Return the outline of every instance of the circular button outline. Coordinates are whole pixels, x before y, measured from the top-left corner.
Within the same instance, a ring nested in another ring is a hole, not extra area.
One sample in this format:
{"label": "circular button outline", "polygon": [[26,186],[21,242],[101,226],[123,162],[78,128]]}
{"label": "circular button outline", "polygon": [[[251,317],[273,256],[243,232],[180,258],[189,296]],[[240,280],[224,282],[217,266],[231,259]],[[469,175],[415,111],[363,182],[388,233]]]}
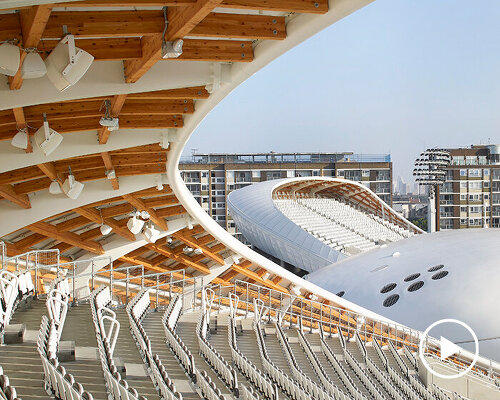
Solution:
{"label": "circular button outline", "polygon": [[[470,326],[460,320],[448,318],[439,320],[431,324],[424,332],[420,339],[419,346],[419,356],[423,363],[426,369],[434,375],[441,378],[446,379],[455,379],[463,376],[472,370],[478,359],[479,355],[479,344],[477,336]],[[423,348],[424,340],[428,335],[429,331],[438,325],[442,324],[444,323],[454,323],[459,325],[467,329],[472,336],[474,340],[475,344],[475,351],[473,360],[471,364],[464,370],[454,375],[448,375],[442,374],[433,370],[429,365],[424,356],[423,352]]]}

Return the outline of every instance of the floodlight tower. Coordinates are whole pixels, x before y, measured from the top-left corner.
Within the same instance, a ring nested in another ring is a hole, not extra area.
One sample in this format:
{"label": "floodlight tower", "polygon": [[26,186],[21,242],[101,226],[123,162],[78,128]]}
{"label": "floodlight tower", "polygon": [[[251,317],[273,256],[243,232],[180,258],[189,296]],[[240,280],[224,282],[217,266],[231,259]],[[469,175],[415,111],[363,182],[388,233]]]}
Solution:
{"label": "floodlight tower", "polygon": [[415,159],[415,167],[412,174],[416,177],[416,181],[420,186],[429,186],[428,228],[429,232],[434,232],[440,230],[439,212],[439,204],[440,186],[446,181],[446,168],[451,164],[451,156],[449,152],[443,149],[433,148],[435,149],[428,149],[421,153],[419,158]]}

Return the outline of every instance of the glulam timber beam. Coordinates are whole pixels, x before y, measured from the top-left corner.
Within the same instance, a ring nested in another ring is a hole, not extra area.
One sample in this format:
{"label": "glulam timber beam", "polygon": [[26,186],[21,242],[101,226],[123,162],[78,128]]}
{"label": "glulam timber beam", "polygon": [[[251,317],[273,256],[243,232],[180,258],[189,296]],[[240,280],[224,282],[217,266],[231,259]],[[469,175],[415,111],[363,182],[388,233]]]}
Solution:
{"label": "glulam timber beam", "polygon": [[0,185],[0,196],[4,197],[7,200],[25,209],[30,209],[31,205],[30,200],[27,194],[22,194],[24,193],[19,194],[14,186],[8,184],[4,185]]}
{"label": "glulam timber beam", "polygon": [[158,216],[156,212],[152,207],[148,207],[143,200],[131,194],[127,194],[122,197],[127,201],[134,207],[138,210],[144,210],[148,212],[152,221],[161,229],[165,231],[168,230],[167,222],[162,218]]}
{"label": "glulam timber beam", "polygon": [[37,222],[27,226],[26,229],[27,229],[54,239],[88,251],[100,255],[104,254],[104,251],[102,247],[99,243],[90,240],[82,239],[85,237],[90,235],[78,235],[74,233],[65,231],[60,231],[57,227],[45,222]]}
{"label": "glulam timber beam", "polygon": [[201,249],[204,255],[222,266],[224,263],[224,258],[207,246],[199,243],[196,238],[187,236],[176,232],[172,236],[177,239],[181,241],[187,245],[195,249]]}
{"label": "glulam timber beam", "polygon": [[269,287],[273,289],[281,292],[288,293],[286,289],[281,286],[276,284],[269,280],[265,280],[261,278],[258,274],[248,269],[236,264],[232,264],[232,268],[239,273],[240,273],[253,280],[259,284],[263,286]]}
{"label": "glulam timber beam", "polygon": [[[52,9],[52,5],[38,5],[25,9],[21,9],[19,14],[24,48],[35,48],[37,47],[48,22]],[[9,78],[9,86],[11,90],[16,90],[21,88],[23,81],[21,71],[22,65],[27,53],[23,50],[21,53],[21,60],[19,68],[15,76]]]}
{"label": "glulam timber beam", "polygon": [[[224,0],[217,6],[223,8],[250,10],[277,11],[301,13],[323,14],[328,12],[328,0]],[[169,6],[167,7],[184,6],[192,4],[197,0],[169,0],[165,1],[159,0],[87,0],[83,1],[64,3],[64,7],[76,7],[80,8],[89,7],[143,7],[147,6],[158,7]]]}
{"label": "glulam timber beam", "polygon": [[167,16],[168,24],[165,36],[164,38],[162,33],[147,37],[143,37],[141,41],[142,51],[142,58],[132,61],[126,61],[124,65],[125,69],[126,82],[129,83],[137,82],[155,63],[161,59],[161,45],[163,40],[171,41],[180,39],[189,34],[197,24],[198,24],[223,0],[197,0],[193,5],[182,7],[172,7],[167,10]]}
{"label": "glulam timber beam", "polygon": [[[108,173],[110,173],[115,169],[112,162],[110,154],[107,152],[102,152],[101,155],[104,165]],[[110,179],[108,178],[111,182],[112,186],[114,190],[118,190],[119,188],[119,184],[118,179],[115,175],[115,177]],[[116,171],[115,174],[116,176]]]}
{"label": "glulam timber beam", "polygon": [[[120,94],[113,97],[111,101],[110,112],[111,116],[114,118],[118,117],[121,110],[125,102],[127,95],[125,94]],[[103,144],[107,143],[110,133],[111,132],[108,127],[100,127],[98,133],[99,144]],[[114,183],[113,188],[117,189]],[[116,182],[116,186],[118,186],[117,181]]]}
{"label": "glulam timber beam", "polygon": [[187,256],[182,253],[182,245],[181,248],[181,252],[179,253],[175,252],[171,249],[164,246],[160,246],[155,244],[150,244],[145,246],[159,254],[162,254],[169,258],[180,262],[186,266],[193,268],[205,274],[210,274],[210,269],[203,264],[198,262],[194,262]]}
{"label": "glulam timber beam", "polygon": [[107,219],[102,218],[100,214],[95,209],[81,208],[77,208],[73,210],[73,211],[86,218],[90,221],[100,225],[102,223],[103,223],[109,226],[113,229],[113,232],[121,236],[130,241],[135,241],[135,236],[127,229],[120,226],[116,221],[111,218],[105,218]]}

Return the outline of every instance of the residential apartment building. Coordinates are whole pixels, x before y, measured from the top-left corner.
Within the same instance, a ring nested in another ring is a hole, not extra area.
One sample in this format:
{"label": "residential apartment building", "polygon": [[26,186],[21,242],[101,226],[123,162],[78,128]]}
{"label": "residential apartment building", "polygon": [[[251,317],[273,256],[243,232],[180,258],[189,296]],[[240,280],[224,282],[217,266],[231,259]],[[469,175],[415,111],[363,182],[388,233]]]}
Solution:
{"label": "residential apartment building", "polygon": [[232,191],[257,182],[290,177],[321,176],[344,178],[360,182],[379,195],[387,204],[391,205],[392,199],[392,166],[390,155],[359,155],[351,153],[272,153],[218,154],[197,154],[181,159],[179,167],[186,185],[205,210],[222,226],[232,234],[237,234],[234,223],[226,208],[226,196]]}
{"label": "residential apartment building", "polygon": [[447,168],[446,181],[439,189],[439,205],[438,209],[439,225],[441,229],[452,229],[500,227],[500,145],[474,145],[468,148],[447,149],[452,157],[451,165]]}

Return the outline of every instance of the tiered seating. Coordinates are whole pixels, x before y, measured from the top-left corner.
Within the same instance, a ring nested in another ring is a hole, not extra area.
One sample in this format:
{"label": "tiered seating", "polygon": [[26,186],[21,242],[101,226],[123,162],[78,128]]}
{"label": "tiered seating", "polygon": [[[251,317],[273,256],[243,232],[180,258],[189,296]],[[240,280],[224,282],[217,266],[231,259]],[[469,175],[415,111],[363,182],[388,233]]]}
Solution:
{"label": "tiered seating", "polygon": [[175,331],[175,327],[182,311],[182,302],[180,296],[174,296],[170,302],[163,316],[162,320],[164,327],[166,341],[168,345],[174,353],[188,375],[194,380],[196,379],[195,372],[194,358],[193,356],[187,347],[182,341]]}
{"label": "tiered seating", "polygon": [[16,389],[10,385],[10,382],[8,377],[3,371],[3,369],[0,365],[0,399],[3,400],[21,400],[19,399],[18,399]]}
{"label": "tiered seating", "polygon": [[358,252],[370,250],[380,244],[391,241],[396,241],[414,235],[410,231],[374,215],[369,214],[357,209],[350,205],[331,198],[302,198],[298,199],[273,200],[279,210],[295,223],[331,247],[346,254],[354,254]]}
{"label": "tiered seating", "polygon": [[72,374],[66,373],[65,369],[59,362],[57,352],[68,309],[69,293],[69,288],[66,280],[55,279],[52,284],[53,289],[49,292],[46,303],[49,316],[43,316],[39,332],[37,344],[43,367],[45,378],[44,377],[46,391],[57,398],[64,400],[92,400],[93,396],[89,392],[85,391],[82,385],[76,381]]}
{"label": "tiered seating", "polygon": [[[207,339],[207,334],[209,327],[209,322],[206,311],[202,310],[199,321],[196,328],[196,332],[201,353],[207,362],[217,374],[221,380],[225,383],[237,398],[239,394],[237,374],[233,367],[227,363],[224,359],[210,343]],[[205,290],[202,295],[205,295]]]}
{"label": "tiered seating", "polygon": [[153,382],[158,389],[163,400],[182,400],[182,395],[177,391],[173,382],[169,377],[166,369],[162,363],[158,354],[153,354],[151,348],[151,343],[146,332],[141,324],[150,307],[150,299],[148,290],[143,290],[137,294],[127,306],[127,311],[130,322],[131,330],[137,345],[145,363],[151,369]]}
{"label": "tiered seating", "polygon": [[15,310],[20,304],[30,304],[35,288],[32,281],[32,276],[30,271],[23,272],[19,271],[13,273],[3,269],[0,273],[0,337],[6,327],[10,321]]}
{"label": "tiered seating", "polygon": [[[127,381],[121,377],[113,359],[113,354],[120,329],[120,325],[116,318],[116,313],[108,307],[111,305],[111,296],[109,288],[103,286],[92,293],[91,298],[91,306],[99,353],[108,391],[114,400],[147,400],[144,396],[138,394],[137,390],[129,385]],[[107,330],[105,323],[110,324]]]}

